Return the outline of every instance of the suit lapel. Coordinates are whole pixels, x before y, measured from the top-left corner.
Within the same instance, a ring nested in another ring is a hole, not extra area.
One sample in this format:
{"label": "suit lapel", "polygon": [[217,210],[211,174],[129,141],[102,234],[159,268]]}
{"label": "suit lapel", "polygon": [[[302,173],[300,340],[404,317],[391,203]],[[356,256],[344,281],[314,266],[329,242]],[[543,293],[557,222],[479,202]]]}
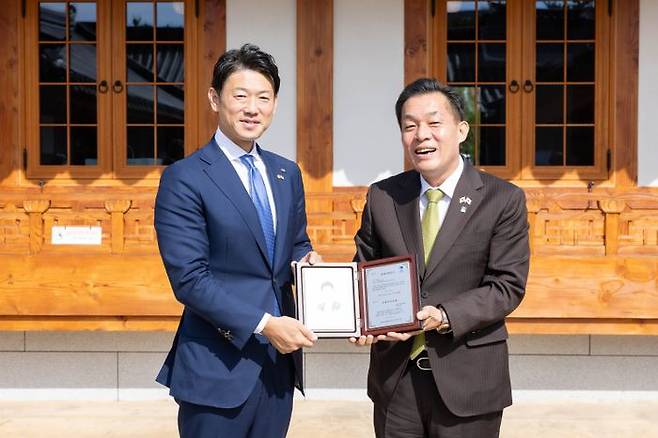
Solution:
{"label": "suit lapel", "polygon": [[441,261],[447,254],[453,244],[462,231],[465,225],[472,216],[479,206],[482,200],[482,195],[479,189],[483,186],[482,182],[478,172],[465,160],[463,172],[458,182],[442,225],[438,234],[425,271],[425,276],[429,275],[434,271]]}
{"label": "suit lapel", "polygon": [[265,240],[256,208],[232,165],[213,139],[208,145],[204,147],[199,157],[210,165],[204,170],[216,186],[221,190],[240,213],[255,239],[261,252],[263,257],[269,262]]}
{"label": "suit lapel", "polygon": [[419,206],[420,184],[420,178],[418,172],[412,171],[405,174],[399,185],[399,191],[394,194],[394,203],[398,221],[408,252],[416,255],[417,266],[419,275],[422,277],[425,269],[425,264],[423,254],[422,236],[421,232]]}
{"label": "suit lapel", "polygon": [[289,214],[291,200],[290,191],[285,189],[290,188],[290,183],[287,179],[287,174],[285,169],[278,165],[276,159],[269,153],[258,148],[267,170],[267,175],[273,194],[274,201],[276,206],[276,221],[275,248],[273,265],[276,267],[282,260],[282,255],[287,237]]}

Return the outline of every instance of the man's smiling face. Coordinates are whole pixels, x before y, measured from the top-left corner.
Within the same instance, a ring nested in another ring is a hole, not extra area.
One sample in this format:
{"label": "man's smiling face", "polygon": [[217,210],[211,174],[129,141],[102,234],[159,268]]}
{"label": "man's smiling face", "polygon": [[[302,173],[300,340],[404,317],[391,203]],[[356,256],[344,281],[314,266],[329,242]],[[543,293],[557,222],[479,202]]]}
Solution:
{"label": "man's smiling face", "polygon": [[252,149],[254,139],[258,139],[270,125],[276,108],[276,96],[271,82],[262,74],[253,70],[243,69],[233,73],[228,77],[219,94],[212,87],[209,91],[209,98],[212,109],[218,113],[218,124],[220,129],[228,138],[248,152]]}
{"label": "man's smiling face", "polygon": [[466,121],[460,121],[447,98],[440,91],[412,96],[402,105],[401,118],[401,136],[405,152],[416,170],[423,175],[426,181],[435,187],[439,185],[457,168],[459,161],[459,145],[467,138],[469,127]]}

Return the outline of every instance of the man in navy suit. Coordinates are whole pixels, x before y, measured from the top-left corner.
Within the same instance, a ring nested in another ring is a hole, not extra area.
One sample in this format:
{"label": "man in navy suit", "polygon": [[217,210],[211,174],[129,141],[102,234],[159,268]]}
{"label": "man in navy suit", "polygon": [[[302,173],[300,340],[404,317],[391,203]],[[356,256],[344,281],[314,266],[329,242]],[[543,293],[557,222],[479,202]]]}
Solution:
{"label": "man in navy suit", "polygon": [[179,405],[178,426],[181,437],[284,437],[291,417],[293,387],[302,388],[301,347],[311,347],[318,337],[294,318],[294,300],[290,286],[292,261],[318,262],[320,258],[312,249],[307,233],[304,193],[300,171],[295,163],[260,148],[255,142],[269,126],[276,108],[280,80],[274,59],[255,46],[247,44],[237,50],[226,51],[217,61],[208,95],[211,107],[218,117],[218,129],[209,143],[198,151],[168,167],[163,173],[156,201],[155,224],[160,252],[175,296],[184,306],[180,324],[170,352],[157,378],[158,382],[166,386]]}

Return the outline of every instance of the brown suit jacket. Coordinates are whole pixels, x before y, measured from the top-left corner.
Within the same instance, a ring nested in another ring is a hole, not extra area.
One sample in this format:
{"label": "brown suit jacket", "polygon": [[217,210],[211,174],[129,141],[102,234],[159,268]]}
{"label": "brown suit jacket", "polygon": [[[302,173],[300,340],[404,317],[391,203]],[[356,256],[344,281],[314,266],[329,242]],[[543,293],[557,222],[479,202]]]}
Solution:
{"label": "brown suit jacket", "polygon": [[[529,266],[528,226],[524,192],[512,184],[480,171],[466,163],[428,262],[425,267],[419,212],[420,179],[417,171],[408,171],[376,183],[369,188],[361,226],[355,238],[357,250],[355,260],[364,261],[406,254],[417,254],[421,294],[421,305],[443,306],[451,323],[452,333],[441,335],[434,331],[426,333],[427,350],[437,388],[448,409],[457,416],[472,416],[500,410],[512,403],[508,361],[507,334],[504,318],[516,308],[523,298]],[[403,342],[378,342],[372,346],[368,379],[368,393],[373,402],[387,405],[408,362],[412,341]]]}

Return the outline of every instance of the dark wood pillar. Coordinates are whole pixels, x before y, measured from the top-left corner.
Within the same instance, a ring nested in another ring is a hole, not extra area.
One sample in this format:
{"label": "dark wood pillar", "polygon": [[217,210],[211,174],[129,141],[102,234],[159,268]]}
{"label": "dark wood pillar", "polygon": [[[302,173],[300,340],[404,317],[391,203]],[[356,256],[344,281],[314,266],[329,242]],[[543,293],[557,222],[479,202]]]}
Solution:
{"label": "dark wood pillar", "polygon": [[306,192],[331,192],[333,185],[332,175],[333,169],[333,0],[297,0],[297,160],[302,170]]}

